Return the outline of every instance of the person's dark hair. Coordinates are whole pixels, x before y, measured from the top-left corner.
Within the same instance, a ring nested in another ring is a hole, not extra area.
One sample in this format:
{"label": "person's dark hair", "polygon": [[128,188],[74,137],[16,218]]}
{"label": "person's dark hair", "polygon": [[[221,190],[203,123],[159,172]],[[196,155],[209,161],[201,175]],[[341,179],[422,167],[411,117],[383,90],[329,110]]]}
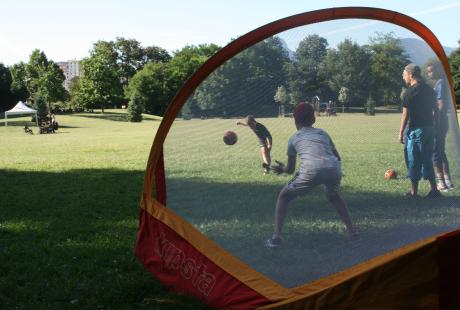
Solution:
{"label": "person's dark hair", "polygon": [[314,124],[316,120],[314,113],[314,108],[310,104],[303,102],[298,104],[295,108],[293,113],[296,124],[298,124],[304,126],[310,126]]}
{"label": "person's dark hair", "polygon": [[246,121],[249,122],[254,122],[255,120],[254,116],[253,115],[249,115],[246,117]]}
{"label": "person's dark hair", "polygon": [[419,66],[413,63],[409,63],[404,69],[405,70],[412,75],[414,79],[416,79],[421,80],[422,78],[421,74],[421,70]]}
{"label": "person's dark hair", "polygon": [[440,61],[438,60],[432,59],[430,60],[429,60],[426,67],[431,67],[436,78],[440,78],[443,77],[444,70],[442,65]]}

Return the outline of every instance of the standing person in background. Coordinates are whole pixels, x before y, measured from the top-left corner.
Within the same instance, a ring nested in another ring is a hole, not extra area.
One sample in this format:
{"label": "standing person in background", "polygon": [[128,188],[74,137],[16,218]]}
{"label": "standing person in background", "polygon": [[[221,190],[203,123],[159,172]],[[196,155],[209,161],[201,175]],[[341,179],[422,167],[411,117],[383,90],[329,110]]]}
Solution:
{"label": "standing person in background", "polygon": [[270,133],[266,127],[262,124],[256,121],[252,115],[248,115],[243,122],[237,122],[237,125],[247,126],[251,128],[258,138],[263,162],[262,166],[264,170],[264,174],[268,174],[270,169],[271,159],[270,153],[272,146],[272,137]]}
{"label": "standing person in background", "polygon": [[438,61],[430,63],[427,67],[427,76],[434,81],[434,90],[436,94],[436,99],[438,111],[438,117],[435,134],[435,147],[433,155],[433,159],[435,174],[437,181],[437,189],[444,192],[454,188],[450,175],[449,164],[445,151],[445,146],[446,138],[449,126],[447,112],[449,108],[449,97],[447,84],[442,74],[441,65]]}
{"label": "standing person in background", "polygon": [[436,96],[432,88],[422,80],[420,67],[414,64],[408,64],[403,71],[402,78],[408,87],[403,96],[403,108],[398,140],[404,144],[404,131],[407,124],[408,126],[406,146],[408,166],[408,176],[411,181],[411,190],[405,195],[412,198],[418,197],[418,187],[421,177],[429,181],[431,189],[426,198],[435,198],[442,197],[436,186],[432,157],[434,148],[435,122],[437,118]]}
{"label": "standing person in background", "polygon": [[54,113],[52,112],[51,111],[50,118],[50,127],[53,127],[54,128],[56,124],[56,118]]}

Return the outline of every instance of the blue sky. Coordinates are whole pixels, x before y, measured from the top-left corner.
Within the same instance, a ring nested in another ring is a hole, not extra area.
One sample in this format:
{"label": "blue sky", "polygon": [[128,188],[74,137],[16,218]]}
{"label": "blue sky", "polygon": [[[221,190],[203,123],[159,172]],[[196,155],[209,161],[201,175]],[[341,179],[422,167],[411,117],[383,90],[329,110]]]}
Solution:
{"label": "blue sky", "polygon": [[[457,48],[460,37],[460,1],[444,0],[439,1],[379,0],[362,1],[344,0],[338,1],[324,0],[320,1],[306,0],[175,0],[164,1],[144,0],[81,0],[77,1],[57,0],[2,0],[2,17],[0,21],[0,62],[9,65],[22,61],[26,61],[34,48],[42,49],[51,60],[58,61],[85,58],[96,40],[113,40],[117,37],[133,38],[141,42],[144,46],[153,45],[160,46],[172,52],[188,44],[215,43],[224,47],[229,41],[267,23],[292,15],[312,10],[342,6],[364,6],[384,8],[400,12],[416,18],[432,30],[444,46]],[[332,46],[347,36],[361,44],[376,31],[394,31],[403,38],[412,34],[378,23],[369,23],[361,20],[342,23],[323,23],[309,28],[307,32],[315,32],[326,37]],[[298,38],[286,38],[290,47],[294,49]]]}

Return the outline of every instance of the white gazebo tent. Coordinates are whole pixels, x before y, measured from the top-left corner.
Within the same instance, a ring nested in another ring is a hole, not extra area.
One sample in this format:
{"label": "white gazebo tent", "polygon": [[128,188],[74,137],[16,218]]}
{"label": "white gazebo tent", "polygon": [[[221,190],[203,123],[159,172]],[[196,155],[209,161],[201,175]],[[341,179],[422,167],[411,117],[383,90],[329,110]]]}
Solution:
{"label": "white gazebo tent", "polygon": [[5,126],[7,126],[7,123],[8,115],[28,114],[35,114],[36,118],[35,116],[37,126],[38,128],[38,124],[37,111],[31,108],[26,105],[21,101],[19,101],[13,108],[5,112]]}

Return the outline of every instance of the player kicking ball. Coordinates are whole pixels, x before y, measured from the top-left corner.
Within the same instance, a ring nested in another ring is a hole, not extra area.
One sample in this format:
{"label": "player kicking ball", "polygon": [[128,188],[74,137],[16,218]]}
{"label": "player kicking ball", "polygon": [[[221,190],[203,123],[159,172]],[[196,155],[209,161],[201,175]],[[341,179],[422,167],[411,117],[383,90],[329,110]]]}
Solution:
{"label": "player kicking ball", "polygon": [[352,238],[358,235],[351,221],[346,203],[339,194],[339,188],[342,174],[341,169],[340,157],[330,137],[324,130],[311,127],[315,122],[314,108],[309,104],[305,103],[301,103],[294,109],[294,118],[297,131],[289,138],[287,152],[288,160],[286,165],[278,161],[271,167],[274,172],[278,174],[285,173],[292,174],[295,168],[297,154],[301,162],[299,170],[292,179],[281,191],[278,196],[275,212],[275,228],[272,237],[265,241],[265,246],[269,248],[276,248],[282,244],[282,231],[285,218],[287,214],[289,203],[297,197],[306,194],[316,186],[321,184],[325,185],[326,193],[327,198],[335,208],[339,216],[347,228],[348,235]]}
{"label": "player kicking ball", "polygon": [[243,122],[237,122],[237,125],[241,125],[250,127],[256,135],[259,141],[259,146],[260,146],[263,163],[262,166],[264,170],[264,174],[268,174],[270,170],[271,158],[270,153],[272,146],[272,137],[270,133],[266,127],[262,124],[256,121],[252,115],[248,115]]}

